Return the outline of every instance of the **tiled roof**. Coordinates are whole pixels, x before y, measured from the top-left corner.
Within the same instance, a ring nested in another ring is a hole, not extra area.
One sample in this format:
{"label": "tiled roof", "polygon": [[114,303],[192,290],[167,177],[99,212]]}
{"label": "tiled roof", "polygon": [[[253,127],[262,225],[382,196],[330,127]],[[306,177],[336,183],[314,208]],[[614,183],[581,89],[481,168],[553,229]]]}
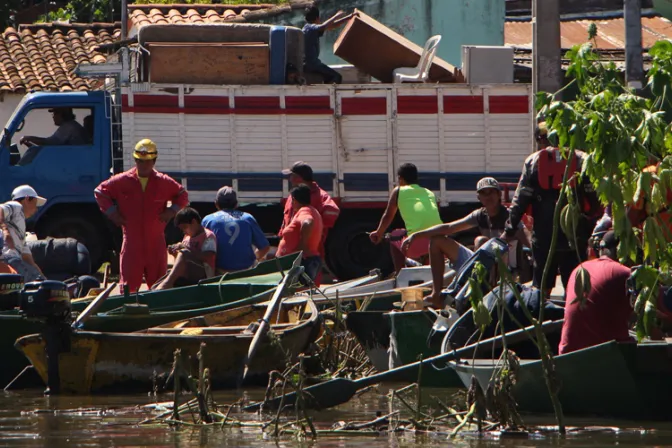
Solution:
{"label": "tiled roof", "polygon": [[[596,38],[597,48],[604,49],[623,49],[625,45],[625,31],[624,18],[619,18],[565,21],[561,22],[561,48],[570,48],[575,45],[585,43],[588,35],[588,28],[593,22],[597,27],[597,34]],[[672,39],[672,23],[663,17],[655,16],[653,17],[642,17],[642,46],[647,49],[660,39]],[[528,48],[532,48],[532,23],[528,21],[506,21],[505,26],[505,45]]]}
{"label": "tiled roof", "polygon": [[248,22],[286,13],[296,9],[302,9],[313,2],[309,0],[290,0],[286,4],[280,5],[266,4],[244,5],[209,4],[194,4],[128,5],[129,15],[132,25],[137,28],[150,24],[208,23],[231,22]]}
{"label": "tiled roof", "polygon": [[106,57],[95,48],[99,45],[112,42],[120,37],[120,24],[103,23],[89,24],[54,23],[49,24],[21,25],[18,31],[10,26],[0,36],[0,91],[23,92],[31,90],[59,90],[63,91],[80,90],[87,90],[94,87],[96,81],[75,76],[71,73],[78,63],[105,63]]}

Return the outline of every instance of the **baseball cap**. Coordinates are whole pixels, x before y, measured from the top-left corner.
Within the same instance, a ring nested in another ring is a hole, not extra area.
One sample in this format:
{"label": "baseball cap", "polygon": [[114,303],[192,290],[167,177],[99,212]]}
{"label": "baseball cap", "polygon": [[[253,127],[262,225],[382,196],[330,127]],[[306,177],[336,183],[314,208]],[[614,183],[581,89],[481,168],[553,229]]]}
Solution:
{"label": "baseball cap", "polygon": [[309,165],[302,161],[297,161],[291,168],[283,170],[282,173],[284,175],[288,175],[292,173],[296,174],[302,178],[307,181],[313,181],[313,170]]}
{"label": "baseball cap", "polygon": [[480,179],[477,184],[477,192],[479,192],[485,189],[493,188],[499,190],[497,191],[501,191],[501,188],[498,182],[495,178],[491,177],[487,177]]}
{"label": "baseball cap", "polygon": [[62,113],[72,114],[72,108],[68,107],[56,107],[48,109],[48,112],[53,113],[55,112]]}
{"label": "baseball cap", "polygon": [[136,145],[133,154],[133,158],[140,160],[153,160],[157,158],[158,154],[157,146],[152,140],[148,139],[141,139]]}
{"label": "baseball cap", "polygon": [[224,186],[218,190],[216,197],[216,201],[217,203],[221,202],[230,201],[230,202],[237,201],[237,195],[235,191],[232,187],[228,186]]}
{"label": "baseball cap", "polygon": [[38,195],[34,188],[28,185],[23,185],[15,188],[12,192],[11,198],[16,201],[28,197],[37,199],[37,207],[42,206],[46,203],[46,199]]}
{"label": "baseball cap", "polygon": [[613,230],[605,233],[600,243],[600,248],[615,248],[619,245],[619,240],[614,231]]}

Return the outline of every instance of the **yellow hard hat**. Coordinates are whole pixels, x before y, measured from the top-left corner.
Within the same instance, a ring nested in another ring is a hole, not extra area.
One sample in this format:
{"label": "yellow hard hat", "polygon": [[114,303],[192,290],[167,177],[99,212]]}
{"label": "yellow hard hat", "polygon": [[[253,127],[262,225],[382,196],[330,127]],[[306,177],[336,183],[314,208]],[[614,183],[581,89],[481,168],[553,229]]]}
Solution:
{"label": "yellow hard hat", "polygon": [[152,140],[148,139],[141,139],[136,145],[133,154],[133,158],[141,160],[153,160],[157,158],[158,153],[156,144]]}

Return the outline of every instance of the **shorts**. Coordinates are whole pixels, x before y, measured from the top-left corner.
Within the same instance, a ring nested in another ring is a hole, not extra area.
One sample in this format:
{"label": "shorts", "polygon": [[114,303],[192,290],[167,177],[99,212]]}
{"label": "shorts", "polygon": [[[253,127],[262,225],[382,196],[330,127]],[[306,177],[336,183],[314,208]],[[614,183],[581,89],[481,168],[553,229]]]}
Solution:
{"label": "shorts", "polygon": [[[423,237],[419,238],[415,238],[405,254],[406,258],[418,259],[428,254],[429,252],[429,239]],[[405,236],[408,232],[404,229],[396,229],[390,233],[391,241],[390,239],[390,244],[396,247],[400,252],[403,242],[408,238]]]}
{"label": "shorts", "polygon": [[[312,257],[303,258],[301,264],[304,268],[304,272],[310,277],[310,279],[314,281],[321,270],[322,266],[322,260],[320,256],[310,256]],[[308,286],[307,282],[304,278],[300,278],[300,283],[305,286]]]}
{"label": "shorts", "polygon": [[458,243],[459,248],[458,251],[458,255],[457,260],[451,263],[453,268],[457,272],[459,272],[466,262],[473,256],[474,252],[468,248]]}
{"label": "shorts", "polygon": [[2,261],[7,264],[13,269],[20,275],[22,276],[25,283],[41,280],[44,280],[38,269],[32,265],[26,262],[20,257],[15,255],[9,254],[5,254],[0,257],[0,261]]}

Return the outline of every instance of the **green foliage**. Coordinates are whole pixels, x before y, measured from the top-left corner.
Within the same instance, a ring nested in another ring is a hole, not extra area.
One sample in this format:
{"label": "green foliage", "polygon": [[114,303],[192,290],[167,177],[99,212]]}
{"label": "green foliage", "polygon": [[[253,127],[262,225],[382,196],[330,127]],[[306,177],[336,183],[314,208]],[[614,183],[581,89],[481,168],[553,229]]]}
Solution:
{"label": "green foliage", "polygon": [[[583,150],[587,156],[581,171],[589,176],[603,205],[611,204],[615,231],[620,238],[618,252],[622,262],[639,260],[643,253],[644,266],[656,274],[641,275],[636,309],[640,315],[637,328],[639,337],[651,334],[655,314],[656,284],[668,281],[672,260],[667,241],[672,241],[666,225],[660,217],[660,213],[668,209],[666,194],[672,183],[672,104],[668,87],[672,81],[672,41],[659,41],[651,48],[652,66],[648,74],[648,87],[653,95],[647,98],[626,87],[620,74],[613,63],[602,63],[591,42],[575,46],[565,56],[570,62],[567,72],[578,89],[578,95],[572,101],[556,101],[555,95],[542,92],[537,95],[537,108],[540,117],[546,120],[550,135],[555,136],[565,155],[572,149]],[[628,210],[633,207],[647,211],[642,229],[633,226],[628,217]],[[567,196],[573,196],[570,185],[564,185]],[[644,169],[658,164],[657,169],[644,173]],[[595,29],[590,31],[590,40],[598,33]]]}

